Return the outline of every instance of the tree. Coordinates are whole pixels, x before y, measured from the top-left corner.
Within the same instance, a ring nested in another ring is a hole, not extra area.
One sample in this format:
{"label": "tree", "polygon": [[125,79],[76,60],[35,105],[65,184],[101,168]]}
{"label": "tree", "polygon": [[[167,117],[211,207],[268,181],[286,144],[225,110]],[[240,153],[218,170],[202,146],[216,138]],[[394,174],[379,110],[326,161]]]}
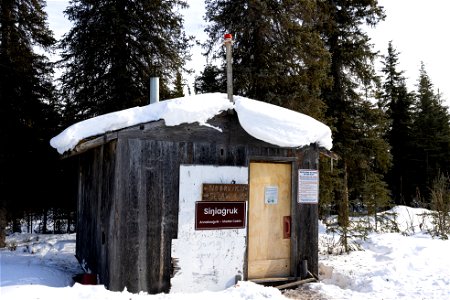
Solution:
{"label": "tree", "polygon": [[433,90],[433,85],[422,62],[419,76],[416,97],[414,121],[413,122],[413,130],[414,134],[412,138],[413,146],[413,154],[414,168],[412,172],[414,186],[420,193],[425,200],[429,202],[430,190],[433,181],[440,173],[447,174],[450,170],[450,130],[449,123],[450,119],[447,109],[442,103],[440,96],[435,94]]}
{"label": "tree", "polygon": [[172,99],[173,98],[184,97],[184,93],[183,88],[184,85],[181,72],[177,71],[174,84],[174,89],[171,94]]}
{"label": "tree", "polygon": [[223,69],[213,65],[208,64],[202,72],[200,76],[196,76],[194,84],[194,92],[202,94],[203,93],[222,92],[226,91],[226,83],[225,72]]}
{"label": "tree", "polygon": [[413,95],[407,91],[405,80],[403,75],[403,71],[398,71],[398,53],[394,48],[391,41],[389,42],[387,54],[382,61],[383,65],[382,71],[385,77],[381,92],[380,105],[387,115],[389,120],[389,126],[386,135],[391,148],[392,160],[392,167],[388,174],[389,187],[392,192],[392,196],[396,204],[405,204],[410,205],[413,197],[415,196],[415,188],[411,183],[411,175],[414,171],[414,164],[411,160],[412,156],[411,150],[413,149],[412,140],[415,134],[412,129],[413,115]]}
{"label": "tree", "polygon": [[179,70],[183,68],[189,47],[187,39],[182,29],[182,17],[176,9],[187,7],[186,1],[180,0],[156,1],[106,0],[93,1],[83,0],[73,0],[65,12],[74,25],[61,41],[62,55],[61,66],[66,69],[62,77],[62,98],[64,102],[65,110],[72,122],[110,112],[148,103],[149,87],[149,77],[160,76],[160,98],[169,98],[171,93],[168,87]]}
{"label": "tree", "polygon": [[44,55],[38,53],[37,47],[45,51],[50,51],[55,42],[51,32],[46,25],[46,14],[43,9],[46,2],[39,0],[5,0],[0,2],[0,138],[3,142],[0,154],[0,189],[2,193],[2,205],[7,211],[7,218],[14,221],[14,230],[20,230],[18,220],[26,209],[35,209],[47,205],[52,198],[49,191],[52,178],[55,155],[47,142],[58,127],[58,116],[55,111],[54,87],[52,83],[53,70],[52,65]]}
{"label": "tree", "polygon": [[386,121],[381,110],[373,105],[370,101],[374,96],[373,92],[378,84],[373,67],[373,60],[376,55],[372,50],[369,38],[360,26],[364,23],[372,27],[384,18],[384,13],[376,0],[360,0],[356,1],[336,0],[334,1],[318,1],[321,21],[317,25],[326,46],[331,55],[331,66],[329,75],[333,80],[333,84],[322,93],[327,107],[327,115],[332,121],[334,145],[333,149],[340,157],[336,168],[340,170],[342,175],[335,184],[336,203],[338,207],[339,225],[345,229],[349,224],[349,207],[351,198],[353,206],[361,204],[367,206],[364,199],[369,199],[374,190],[363,188],[376,183],[378,192],[383,194],[385,199],[388,192],[383,183],[383,175],[386,171],[390,163],[390,158],[387,144],[383,137],[385,131]]}
{"label": "tree", "polygon": [[[316,7],[314,1],[266,0],[257,1],[245,0],[234,1],[226,0],[206,0],[206,19],[209,23],[206,29],[209,39],[205,46],[208,54],[213,58],[222,58],[223,65],[219,69],[209,66],[205,68],[201,78],[210,80],[215,77],[214,72],[224,70],[225,54],[223,47],[217,49],[216,45],[221,44],[224,33],[232,33],[234,38],[233,53],[233,73],[234,93],[306,113],[314,117],[323,117],[324,106],[320,97],[322,87],[328,83],[327,73],[329,60],[329,56],[317,32],[313,30],[313,25],[316,20]],[[222,87],[223,78],[215,81],[209,81],[213,86],[204,86],[208,81],[199,82],[198,86],[200,90],[211,90]]]}

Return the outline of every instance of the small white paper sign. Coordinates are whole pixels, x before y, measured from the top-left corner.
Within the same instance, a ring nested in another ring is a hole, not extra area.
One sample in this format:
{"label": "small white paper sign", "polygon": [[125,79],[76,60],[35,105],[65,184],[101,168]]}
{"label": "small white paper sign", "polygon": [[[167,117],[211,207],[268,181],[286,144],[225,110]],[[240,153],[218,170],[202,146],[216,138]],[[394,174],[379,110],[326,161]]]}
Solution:
{"label": "small white paper sign", "polygon": [[298,172],[298,182],[299,180],[298,189],[298,203],[307,203],[314,204],[318,203],[319,193],[319,174],[318,170],[304,169],[300,169]]}
{"label": "small white paper sign", "polygon": [[265,189],[265,204],[277,204],[278,202],[278,186],[266,186]]}

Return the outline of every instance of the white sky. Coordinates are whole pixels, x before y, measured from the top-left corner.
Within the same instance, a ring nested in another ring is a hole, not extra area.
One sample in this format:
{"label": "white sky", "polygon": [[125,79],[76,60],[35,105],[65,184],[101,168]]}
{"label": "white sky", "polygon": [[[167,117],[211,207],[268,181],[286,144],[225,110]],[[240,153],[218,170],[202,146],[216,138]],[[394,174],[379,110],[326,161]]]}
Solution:
{"label": "white sky", "polygon": [[436,89],[439,89],[445,99],[450,103],[450,83],[447,75],[450,69],[450,46],[448,32],[450,28],[450,0],[379,0],[379,4],[384,7],[387,15],[386,20],[382,22],[373,30],[369,31],[376,50],[380,51],[380,54],[387,54],[388,41],[392,40],[394,46],[400,54],[400,69],[405,70],[405,74],[409,87],[415,89],[419,73],[420,63],[423,60],[426,69]]}
{"label": "white sky", "polygon": [[[368,30],[374,44],[374,49],[380,51],[380,54],[386,54],[388,42],[392,39],[394,47],[400,52],[400,69],[405,71],[405,75],[410,89],[415,89],[421,60],[425,63],[426,69],[436,89],[440,90],[444,98],[450,102],[450,86],[446,74],[450,68],[450,60],[447,55],[450,51],[450,46],[446,29],[450,29],[450,19],[448,15],[450,11],[450,0],[379,0],[379,4],[385,8],[387,17],[385,21],[380,23],[375,29]],[[198,39],[205,39],[206,35],[203,31],[204,23],[203,19],[204,9],[204,0],[188,0],[190,7],[185,13],[185,20],[186,34],[194,36]],[[70,29],[70,24],[62,14],[69,1],[65,0],[47,0],[47,7],[50,26],[55,33],[57,39]],[[201,54],[201,48],[197,46],[192,49],[193,61],[187,64],[198,75],[206,63],[205,59]],[[192,88],[193,77],[187,81]],[[380,67],[377,65],[378,72]]]}

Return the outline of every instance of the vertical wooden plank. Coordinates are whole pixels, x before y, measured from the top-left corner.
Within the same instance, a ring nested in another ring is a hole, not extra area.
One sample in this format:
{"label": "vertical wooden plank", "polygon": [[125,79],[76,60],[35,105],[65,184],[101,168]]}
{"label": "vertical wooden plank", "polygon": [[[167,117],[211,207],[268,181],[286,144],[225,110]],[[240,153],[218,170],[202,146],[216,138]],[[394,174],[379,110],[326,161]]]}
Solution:
{"label": "vertical wooden plank", "polygon": [[109,143],[104,145],[102,170],[103,175],[102,190],[100,210],[101,210],[100,214],[101,230],[99,233],[99,242],[101,245],[99,272],[100,282],[103,284],[109,284],[109,270],[108,266],[109,256],[108,246],[109,240],[108,231],[110,227],[110,217],[112,213],[112,204],[114,196],[115,186],[114,184],[115,176],[116,142],[115,140]]}
{"label": "vertical wooden plank", "polygon": [[139,239],[139,196],[141,173],[141,152],[142,142],[137,139],[130,139],[124,142],[126,154],[122,159],[125,161],[123,168],[125,172],[121,176],[123,188],[122,198],[118,200],[123,203],[121,226],[124,231],[120,238],[121,255],[122,279],[123,289],[124,287],[133,292],[139,292],[141,289],[140,277],[145,277],[145,268],[143,273],[139,265],[139,247],[142,242]]}
{"label": "vertical wooden plank", "polygon": [[[291,256],[292,276],[299,277],[299,264],[300,258],[299,243],[300,235],[299,237],[300,225],[300,219],[298,199],[298,162],[302,160],[303,156],[301,151],[298,151],[298,154],[295,160],[292,164],[292,201],[291,206],[292,216],[291,229],[292,227],[291,242]],[[292,154],[292,156],[296,154],[295,150]]]}
{"label": "vertical wooden plank", "polygon": [[124,140],[118,139],[116,147],[116,155],[114,167],[114,177],[113,181],[114,187],[113,194],[110,200],[111,204],[109,218],[109,224],[107,232],[108,245],[107,243],[108,260],[109,280],[107,284],[107,288],[113,291],[119,291],[123,290],[122,277],[122,254],[123,254],[120,241],[123,234],[123,214],[124,204],[122,200],[127,187],[123,185],[127,183],[121,178],[126,171],[124,158],[126,157],[127,153],[126,149],[127,145]]}
{"label": "vertical wooden plank", "polygon": [[144,148],[147,154],[145,160],[145,177],[148,184],[147,197],[148,225],[148,238],[149,244],[147,248],[147,263],[150,268],[148,272],[148,292],[153,293],[160,291],[161,287],[160,276],[161,264],[160,260],[162,223],[162,205],[164,194],[163,196],[162,178],[160,173],[163,160],[163,155],[160,142],[154,141],[145,141],[145,146]]}
{"label": "vertical wooden plank", "polygon": [[[299,258],[299,264],[301,264],[302,260],[307,260],[308,269],[312,273],[318,276],[318,204],[298,204],[299,224],[299,236],[298,240]],[[299,163],[299,168],[309,169],[318,169],[318,150],[312,147],[303,148],[302,160]]]}
{"label": "vertical wooden plank", "polygon": [[147,277],[147,291],[151,293],[168,292],[170,288],[171,260],[171,239],[176,236],[177,228],[178,194],[178,183],[180,156],[185,156],[189,151],[189,145],[183,144],[182,149],[179,148],[177,143],[158,141],[145,141],[143,149],[146,153],[144,161],[145,173],[142,175],[146,182],[147,223],[147,239],[148,243],[145,248],[146,254],[148,272]]}

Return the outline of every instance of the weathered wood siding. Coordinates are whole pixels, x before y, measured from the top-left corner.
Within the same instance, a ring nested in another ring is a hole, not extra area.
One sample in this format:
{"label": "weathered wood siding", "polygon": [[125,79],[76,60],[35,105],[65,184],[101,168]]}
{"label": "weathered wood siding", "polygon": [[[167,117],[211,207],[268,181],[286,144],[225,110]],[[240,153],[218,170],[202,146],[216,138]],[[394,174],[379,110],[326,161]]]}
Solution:
{"label": "weathered wood siding", "polygon": [[115,183],[114,184],[115,152],[116,142],[111,142],[85,153],[78,158],[79,162],[78,206],[77,223],[77,234],[76,255],[82,264],[86,263],[91,271],[98,274],[105,281],[109,279],[109,274],[107,266],[108,260],[107,242],[108,238],[107,234],[110,232],[109,220],[111,203],[113,202]]}
{"label": "weathered wood siding", "polygon": [[[293,162],[295,179],[293,184],[296,191],[297,168],[317,168],[318,150],[311,147],[300,149],[281,148],[258,140],[247,134],[240,126],[236,115],[225,113],[209,121],[211,125],[221,128],[222,132],[212,128],[195,124],[184,124],[172,127],[166,127],[163,121],[152,122],[117,131],[117,140],[94,148],[80,154],[80,174],[79,184],[77,254],[79,260],[85,260],[93,271],[99,274],[101,282],[110,289],[120,291],[126,287],[130,292],[146,291],[150,293],[169,292],[171,272],[171,239],[177,238],[179,198],[179,166],[183,164],[210,165],[247,166],[251,160],[288,160]],[[293,201],[293,238],[295,259],[294,264],[295,276],[298,276],[300,260],[308,260],[309,270],[317,275],[317,205],[298,205],[296,192]]]}

